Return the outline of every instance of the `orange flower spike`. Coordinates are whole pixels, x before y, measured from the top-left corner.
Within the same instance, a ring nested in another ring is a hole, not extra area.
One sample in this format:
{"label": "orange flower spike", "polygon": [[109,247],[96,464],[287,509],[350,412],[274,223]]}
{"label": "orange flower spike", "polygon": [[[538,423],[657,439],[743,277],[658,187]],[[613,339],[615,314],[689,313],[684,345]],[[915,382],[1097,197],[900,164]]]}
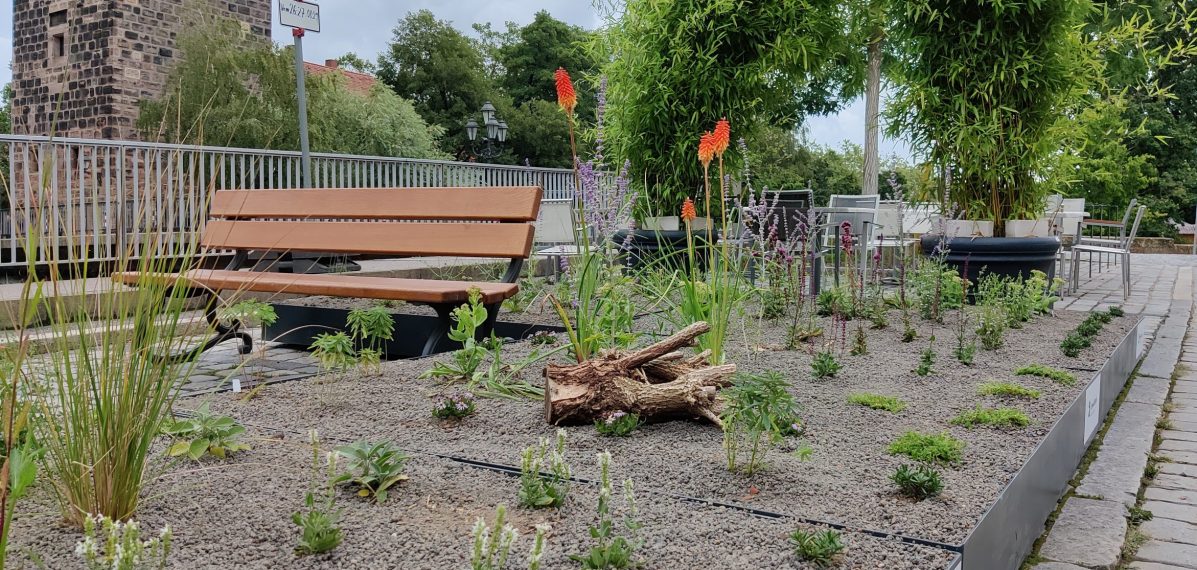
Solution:
{"label": "orange flower spike", "polygon": [[716,124],[713,134],[714,154],[721,157],[728,148],[730,141],[730,124],[726,118],[721,118]]}
{"label": "orange flower spike", "polygon": [[691,198],[687,197],[685,200],[681,210],[681,217],[684,222],[689,222],[697,218],[697,213],[694,203]]}
{"label": "orange flower spike", "polygon": [[568,114],[572,114],[577,102],[577,97],[570,77],[567,71],[563,68],[559,67],[555,73],[556,88],[559,106]]}
{"label": "orange flower spike", "polygon": [[701,136],[698,149],[698,159],[703,166],[707,168],[715,155],[715,142],[714,135],[708,131]]}

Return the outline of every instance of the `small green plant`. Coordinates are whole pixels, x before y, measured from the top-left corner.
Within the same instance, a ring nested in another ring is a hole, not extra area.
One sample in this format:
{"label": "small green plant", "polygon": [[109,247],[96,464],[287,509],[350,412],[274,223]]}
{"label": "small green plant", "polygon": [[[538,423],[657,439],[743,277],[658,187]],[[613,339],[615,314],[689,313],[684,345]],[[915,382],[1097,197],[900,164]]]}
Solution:
{"label": "small green plant", "polygon": [[461,343],[463,347],[453,352],[451,362],[435,362],[432,368],[422,374],[421,378],[440,378],[473,382],[485,372],[480,367],[488,351],[485,345],[477,341],[476,337],[478,328],[484,324],[488,316],[487,310],[482,303],[481,290],[475,287],[469,290],[467,303],[455,308],[451,314],[454,325],[448,331],[449,339]]}
{"label": "small green plant", "polygon": [[976,348],[977,348],[976,344],[971,342],[964,344],[958,344],[954,350],[953,354],[961,364],[968,365],[972,365],[975,359]]}
{"label": "small green plant", "polygon": [[1020,368],[1015,371],[1015,375],[1031,375],[1046,378],[1065,386],[1070,386],[1076,384],[1076,378],[1073,374],[1060,370],[1037,364],[1031,364]]}
{"label": "small green plant", "polygon": [[1008,319],[1003,308],[998,304],[983,303],[977,321],[976,333],[983,349],[988,350],[995,350],[1004,346],[1004,335],[1007,329]]}
{"label": "small green plant", "polygon": [[1125,315],[1124,311],[1121,307],[1117,306],[1112,306],[1107,309],[1107,314],[1113,317],[1121,317]]}
{"label": "small green plant", "polygon": [[359,487],[358,495],[364,497],[372,496],[378,504],[385,502],[391,487],[408,478],[403,472],[409,457],[389,442],[372,443],[362,440],[349,445],[338,447],[336,452],[347,459],[347,470],[335,478],[335,484],[349,483]]}
{"label": "small green plant", "polygon": [[871,329],[879,330],[889,327],[888,310],[888,305],[885,296],[878,290],[872,297],[871,307],[869,311],[869,317]]}
{"label": "small green plant", "polygon": [[249,450],[250,446],[239,441],[241,435],[246,430],[232,418],[211,413],[209,407],[209,402],[205,402],[197,408],[192,417],[179,419],[168,423],[162,431],[174,440],[167,452],[168,456],[173,457],[185,456],[193,460],[198,460],[206,454],[222,459],[233,453]]}
{"label": "small green plant", "polygon": [[891,477],[891,481],[896,484],[901,494],[919,501],[939,494],[944,487],[939,472],[930,465],[900,465]]}
{"label": "small green plant", "polygon": [[357,364],[357,353],[354,349],[354,344],[352,338],[344,332],[320,333],[315,337],[311,346],[313,357],[317,359],[324,370],[331,372],[343,372]]}
{"label": "small green plant", "polygon": [[769,320],[776,320],[788,315],[789,303],[784,291],[772,288],[760,288],[758,292],[760,307],[760,315],[762,319]]}
{"label": "small green plant", "polygon": [[473,394],[469,392],[463,392],[444,395],[437,398],[432,411],[433,416],[442,419],[451,420],[449,419],[458,420],[473,415],[476,411],[476,403]]}
{"label": "small green plant", "polygon": [[850,354],[855,356],[864,355],[868,353],[866,334],[863,327],[858,327],[855,332],[853,341],[853,345]]}
{"label": "small green plant", "polygon": [[467,384],[468,388],[483,396],[511,399],[542,399],[544,395],[542,388],[526,381],[522,377],[524,370],[570,348],[567,344],[545,351],[533,350],[530,354],[514,363],[504,363],[501,354],[503,343],[493,335],[487,342],[490,352],[490,365],[476,374]]}
{"label": "small green plant", "polygon": [[249,299],[237,302],[218,311],[218,318],[222,321],[239,321],[244,324],[259,324],[267,326],[277,323],[277,313],[272,305],[258,300]]}
{"label": "small green plant", "polygon": [[520,489],[518,496],[520,505],[530,508],[556,508],[564,504],[571,478],[571,470],[564,456],[566,444],[566,431],[559,428],[553,441],[543,437],[538,445],[530,446],[523,451],[521,462]]}
{"label": "small green plant", "polygon": [[799,529],[791,534],[790,538],[799,559],[810,562],[820,567],[824,567],[830,565],[834,559],[845,547],[840,532],[833,529],[809,532]]}
{"label": "small green plant", "polygon": [[559,340],[555,334],[545,331],[541,331],[528,338],[528,342],[535,346],[549,346],[558,344]]}
{"label": "small green plant", "polygon": [[612,512],[612,487],[610,479],[610,454],[604,451],[598,454],[598,461],[600,468],[600,483],[598,499],[598,522],[589,528],[589,534],[596,542],[585,555],[570,555],[571,560],[580,563],[585,570],[602,570],[632,568],[640,566],[635,559],[635,552],[642,544],[642,540],[636,535],[642,526],[637,519],[637,510],[632,479],[624,479],[624,499],[626,512],[620,523],[627,535],[618,532],[617,524]]}
{"label": "small green plant", "polygon": [[978,389],[978,395],[1012,397],[1026,399],[1038,399],[1040,396],[1040,391],[1028,388],[1012,382],[987,382],[980,385]]}
{"label": "small green plant", "polygon": [[134,521],[123,523],[101,515],[88,515],[83,522],[83,538],[77,545],[75,551],[89,570],[145,570],[165,568],[171,548],[172,532],[169,525],[163,528],[157,536],[146,540],[142,540],[138,523]]}
{"label": "small green plant", "polygon": [[[336,454],[330,452],[326,457],[327,473],[323,476],[324,486],[317,483],[321,478],[321,467],[319,441],[317,434],[314,430],[309,433],[313,452],[312,467],[313,477],[304,499],[304,509],[292,514],[292,522],[300,528],[300,535],[296,549],[298,554],[319,554],[332,550],[342,542],[343,534],[339,526],[341,511],[335,507],[336,491]],[[318,486],[322,488],[321,497],[317,495]]]}
{"label": "small green plant", "polygon": [[1144,522],[1152,520],[1155,517],[1152,511],[1135,506],[1133,506],[1128,509],[1128,520],[1131,525],[1138,525]]}
{"label": "small green plant", "polygon": [[933,368],[936,358],[936,354],[934,351],[935,334],[930,336],[928,347],[922,352],[919,363],[914,372],[920,376],[927,376],[935,372]]}
{"label": "small green plant", "polygon": [[1084,336],[1077,332],[1073,331],[1067,335],[1060,345],[1061,352],[1066,356],[1071,357],[1077,357],[1083,349],[1088,348],[1091,344],[1089,338]]}
{"label": "small green plant", "polygon": [[839,315],[841,318],[848,319],[852,318],[853,306],[853,302],[850,293],[846,288],[840,287],[834,287],[821,290],[816,297],[816,313],[820,316],[824,316]]}
{"label": "small green plant", "polygon": [[909,431],[890,444],[888,452],[893,455],[904,455],[919,462],[928,463],[954,464],[961,460],[965,443],[954,438],[945,432],[940,434],[925,434]]}
{"label": "small green plant", "polygon": [[975,409],[964,412],[951,420],[952,424],[968,428],[972,428],[979,425],[991,427],[1006,428],[1024,427],[1030,424],[1030,418],[1022,411],[1011,408],[983,408],[978,404]]}
{"label": "small green plant", "polygon": [[[510,552],[519,535],[515,528],[506,522],[506,506],[501,504],[497,506],[494,524],[489,527],[481,516],[477,519],[472,531],[473,545],[471,552],[470,570],[505,570]],[[547,526],[537,525],[532,547],[529,554],[528,565],[529,570],[538,570],[544,553]]]}
{"label": "small green plant", "polygon": [[377,305],[366,309],[354,309],[349,312],[346,319],[347,328],[359,347],[359,366],[376,368],[381,360],[386,342],[393,340],[394,332],[394,321],[389,309],[385,306]]}
{"label": "small green plant", "polygon": [[641,424],[640,415],[633,413],[627,413],[617,410],[601,420],[595,420],[595,426],[596,430],[599,434],[604,436],[625,437],[634,432]]}
{"label": "small green plant", "polygon": [[842,365],[838,360],[833,352],[829,351],[819,351],[814,357],[811,364],[812,368],[812,373],[815,379],[821,379],[833,377],[842,369]]}
{"label": "small green plant", "polygon": [[913,274],[911,279],[918,302],[920,313],[924,319],[943,322],[943,311],[962,307],[964,299],[964,281],[956,270],[937,258],[931,258],[917,268]]}
{"label": "small green plant", "polygon": [[[722,392],[725,402],[722,418],[724,430],[724,445],[729,471],[740,471],[750,476],[762,467],[768,450],[783,438],[790,426],[798,421],[797,405],[792,395],[786,390],[787,384],[783,376],[775,371],[762,374],[741,374],[737,376],[732,386]],[[742,450],[746,452],[747,458],[740,454]]]}
{"label": "small green plant", "polygon": [[870,393],[857,393],[851,394],[848,398],[848,402],[852,404],[864,406],[872,409],[888,411],[894,413],[898,413],[906,408],[906,403],[896,397]]}

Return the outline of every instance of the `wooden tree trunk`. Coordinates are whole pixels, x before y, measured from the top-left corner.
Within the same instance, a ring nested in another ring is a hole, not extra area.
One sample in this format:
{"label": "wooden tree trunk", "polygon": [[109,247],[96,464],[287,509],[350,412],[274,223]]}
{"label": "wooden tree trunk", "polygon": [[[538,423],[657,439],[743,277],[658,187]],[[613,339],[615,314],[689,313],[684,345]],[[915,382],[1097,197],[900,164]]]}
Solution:
{"label": "wooden tree trunk", "polygon": [[734,364],[711,366],[707,364],[708,352],[688,357],[676,350],[694,345],[695,338],[710,329],[706,322],[693,324],[672,336],[639,351],[628,353],[609,351],[577,365],[546,365],[545,413],[546,421],[552,424],[573,423],[587,423],[602,419],[617,411],[639,414],[644,419],[666,417],[702,417],[722,427],[719,417],[722,404],[717,397],[717,389],[728,386],[736,369]]}

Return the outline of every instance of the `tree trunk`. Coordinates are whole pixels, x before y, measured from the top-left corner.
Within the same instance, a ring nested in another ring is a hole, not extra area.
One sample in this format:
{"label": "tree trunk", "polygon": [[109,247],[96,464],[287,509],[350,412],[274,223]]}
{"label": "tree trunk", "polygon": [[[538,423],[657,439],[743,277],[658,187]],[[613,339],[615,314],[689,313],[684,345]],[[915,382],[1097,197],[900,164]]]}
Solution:
{"label": "tree trunk", "polygon": [[864,144],[863,195],[869,195],[878,194],[879,174],[879,106],[882,56],[882,34],[878,32],[873,35],[867,47],[866,119],[866,134]]}
{"label": "tree trunk", "polygon": [[706,322],[698,322],[653,345],[632,353],[607,352],[576,365],[548,365],[545,369],[545,418],[550,424],[588,423],[604,419],[616,411],[639,414],[642,419],[669,417],[700,417],[722,427],[719,416],[723,405],[717,396],[718,389],[728,386],[736,369],[734,364],[707,366],[708,352],[688,357],[676,350],[694,345],[695,338],[710,329]]}

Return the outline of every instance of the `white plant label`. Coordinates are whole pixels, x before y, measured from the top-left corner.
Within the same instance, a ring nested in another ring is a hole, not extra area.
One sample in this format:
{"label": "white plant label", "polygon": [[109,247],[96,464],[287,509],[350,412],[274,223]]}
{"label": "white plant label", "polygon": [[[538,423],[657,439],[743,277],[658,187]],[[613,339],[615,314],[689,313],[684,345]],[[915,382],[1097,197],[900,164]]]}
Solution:
{"label": "white plant label", "polygon": [[314,32],[320,32],[320,12],[319,5],[308,2],[304,2],[297,0],[279,0],[279,13],[281,25],[294,28],[299,28]]}
{"label": "white plant label", "polygon": [[1101,375],[1099,374],[1085,391],[1085,419],[1084,442],[1087,445],[1092,439],[1099,425],[1100,413],[1101,389]]}
{"label": "white plant label", "polygon": [[241,392],[241,382],[239,378],[232,378],[232,390],[234,393]]}

